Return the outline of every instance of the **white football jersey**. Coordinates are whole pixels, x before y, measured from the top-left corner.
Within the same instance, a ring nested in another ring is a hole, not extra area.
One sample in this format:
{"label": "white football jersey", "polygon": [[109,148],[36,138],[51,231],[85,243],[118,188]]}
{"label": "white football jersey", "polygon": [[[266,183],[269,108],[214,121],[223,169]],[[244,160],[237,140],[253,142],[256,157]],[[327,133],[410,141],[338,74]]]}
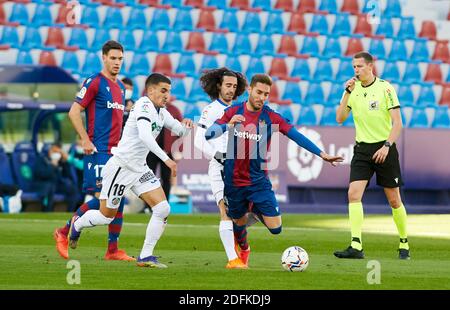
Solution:
{"label": "white football jersey", "polygon": [[[229,106],[225,104],[218,100],[215,100],[205,107],[202,112],[198,125],[203,128],[207,129],[214,124],[215,121],[223,116],[225,109],[229,107]],[[208,140],[207,142],[213,147],[216,152],[226,153],[227,149],[228,135],[224,134],[219,137],[215,139]]]}
{"label": "white football jersey", "polygon": [[[150,149],[147,141],[143,141],[139,134],[138,121],[145,122],[145,129],[151,132],[151,136],[146,135],[151,139],[152,135],[155,141],[161,131],[165,127],[172,131],[176,135],[181,136],[185,134],[187,130],[178,120],[174,119],[172,115],[164,108],[156,109],[154,105],[148,97],[144,96],[137,100],[131,110],[120,140],[117,146],[111,150],[112,154],[127,166],[130,170],[138,172],[145,170],[146,162],[146,158],[149,151],[153,152],[159,157],[162,151],[160,147],[156,145],[159,148]],[[168,159],[168,155],[164,153],[162,160]]]}

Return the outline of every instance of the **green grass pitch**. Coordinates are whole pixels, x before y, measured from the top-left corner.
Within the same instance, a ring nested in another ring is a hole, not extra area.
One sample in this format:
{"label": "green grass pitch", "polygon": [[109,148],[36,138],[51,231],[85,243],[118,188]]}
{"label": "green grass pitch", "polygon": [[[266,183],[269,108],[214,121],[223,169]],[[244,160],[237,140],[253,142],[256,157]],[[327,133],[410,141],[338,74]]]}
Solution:
{"label": "green grass pitch", "polygon": [[[284,289],[288,290],[319,289],[450,289],[450,215],[410,215],[408,219],[412,260],[403,262],[397,258],[398,239],[392,216],[366,216],[363,228],[363,238],[366,260],[341,260],[334,257],[333,251],[347,247],[349,239],[346,215],[283,215],[283,233],[274,237],[259,223],[249,229],[249,241],[252,251],[248,270],[225,270],[226,258],[218,233],[218,214],[172,215],[164,234],[157,246],[155,254],[170,267],[166,269],[140,268],[129,262],[106,261],[102,259],[106,249],[107,227],[98,227],[84,230],[77,249],[70,251],[71,259],[79,261],[81,284],[68,285],[66,278],[71,269],[67,268],[67,261],[59,257],[56,251],[52,234],[55,227],[61,226],[70,215],[61,213],[46,214],[42,213],[26,213],[15,215],[0,214],[0,289],[156,289],[193,290]],[[137,256],[141,249],[149,216],[144,214],[125,214],[124,223],[119,246],[131,255]],[[285,272],[280,265],[280,256],[284,249],[293,245],[298,245],[306,249],[310,257],[309,269],[302,273]],[[380,265],[380,284],[367,284],[368,273],[372,272],[371,263],[375,259]]]}

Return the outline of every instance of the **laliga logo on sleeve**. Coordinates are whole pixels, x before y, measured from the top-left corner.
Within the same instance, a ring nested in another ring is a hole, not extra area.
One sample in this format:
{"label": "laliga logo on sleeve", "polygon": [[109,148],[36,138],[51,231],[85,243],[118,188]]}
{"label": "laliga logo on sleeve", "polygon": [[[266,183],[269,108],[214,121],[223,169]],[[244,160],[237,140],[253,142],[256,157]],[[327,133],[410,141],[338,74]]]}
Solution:
{"label": "laliga logo on sleeve", "polygon": [[[287,148],[288,160],[287,164],[290,171],[293,175],[297,177],[298,181],[303,182],[307,182],[314,179],[317,179],[320,174],[323,164],[323,160],[319,157],[300,147],[293,141],[289,140]],[[320,139],[320,134],[312,129],[307,129],[306,127],[302,127],[299,131],[308,138],[321,149],[324,149],[323,144]]]}

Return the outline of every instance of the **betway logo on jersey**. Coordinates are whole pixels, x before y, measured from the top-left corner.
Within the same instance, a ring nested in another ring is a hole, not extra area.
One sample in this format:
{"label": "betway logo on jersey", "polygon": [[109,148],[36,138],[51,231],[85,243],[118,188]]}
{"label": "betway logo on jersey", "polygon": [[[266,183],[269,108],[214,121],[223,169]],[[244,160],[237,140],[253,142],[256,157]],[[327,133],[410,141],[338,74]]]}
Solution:
{"label": "betway logo on jersey", "polygon": [[241,138],[250,140],[254,140],[258,142],[261,140],[262,136],[262,134],[254,134],[247,131],[239,131],[236,129],[234,129],[234,136]]}
{"label": "betway logo on jersey", "polygon": [[107,101],[107,108],[112,109],[118,109],[124,111],[125,106],[122,104],[116,103],[118,102],[113,102]]}

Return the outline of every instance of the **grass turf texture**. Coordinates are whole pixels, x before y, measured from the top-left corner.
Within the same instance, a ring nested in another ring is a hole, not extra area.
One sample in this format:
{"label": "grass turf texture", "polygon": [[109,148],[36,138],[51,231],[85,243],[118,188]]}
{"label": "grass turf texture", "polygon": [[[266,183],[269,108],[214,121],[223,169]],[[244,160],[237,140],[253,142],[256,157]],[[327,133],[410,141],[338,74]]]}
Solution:
{"label": "grass turf texture", "polygon": [[[80,261],[81,271],[81,285],[69,285],[66,280],[68,272],[67,261],[58,256],[52,236],[53,230],[63,224],[70,215],[62,213],[26,213],[15,215],[0,214],[0,289],[172,289],[177,290],[226,289],[284,289],[288,290],[307,289],[450,289],[450,215],[410,215],[408,219],[410,233],[409,237],[412,259],[408,261],[399,261],[397,252],[398,242],[395,226],[391,216],[366,216],[363,228],[363,242],[366,260],[345,260],[334,258],[333,251],[347,247],[350,239],[346,215],[283,215],[283,233],[274,237],[259,223],[249,229],[249,241],[252,251],[248,270],[225,270],[226,258],[218,233],[218,214],[174,215],[170,216],[168,225],[156,248],[155,254],[161,256],[160,261],[168,265],[168,269],[137,268],[134,263],[102,260],[106,250],[107,227],[98,227],[84,230],[77,250],[70,250],[71,259]],[[129,255],[138,256],[141,249],[149,217],[144,214],[125,214],[119,247],[126,250]],[[283,270],[280,263],[281,254],[288,246],[298,245],[306,249],[310,258],[309,268],[304,273],[292,273]],[[367,284],[367,275],[372,269],[367,267],[370,260],[378,260],[381,267],[381,285],[371,285]]]}

